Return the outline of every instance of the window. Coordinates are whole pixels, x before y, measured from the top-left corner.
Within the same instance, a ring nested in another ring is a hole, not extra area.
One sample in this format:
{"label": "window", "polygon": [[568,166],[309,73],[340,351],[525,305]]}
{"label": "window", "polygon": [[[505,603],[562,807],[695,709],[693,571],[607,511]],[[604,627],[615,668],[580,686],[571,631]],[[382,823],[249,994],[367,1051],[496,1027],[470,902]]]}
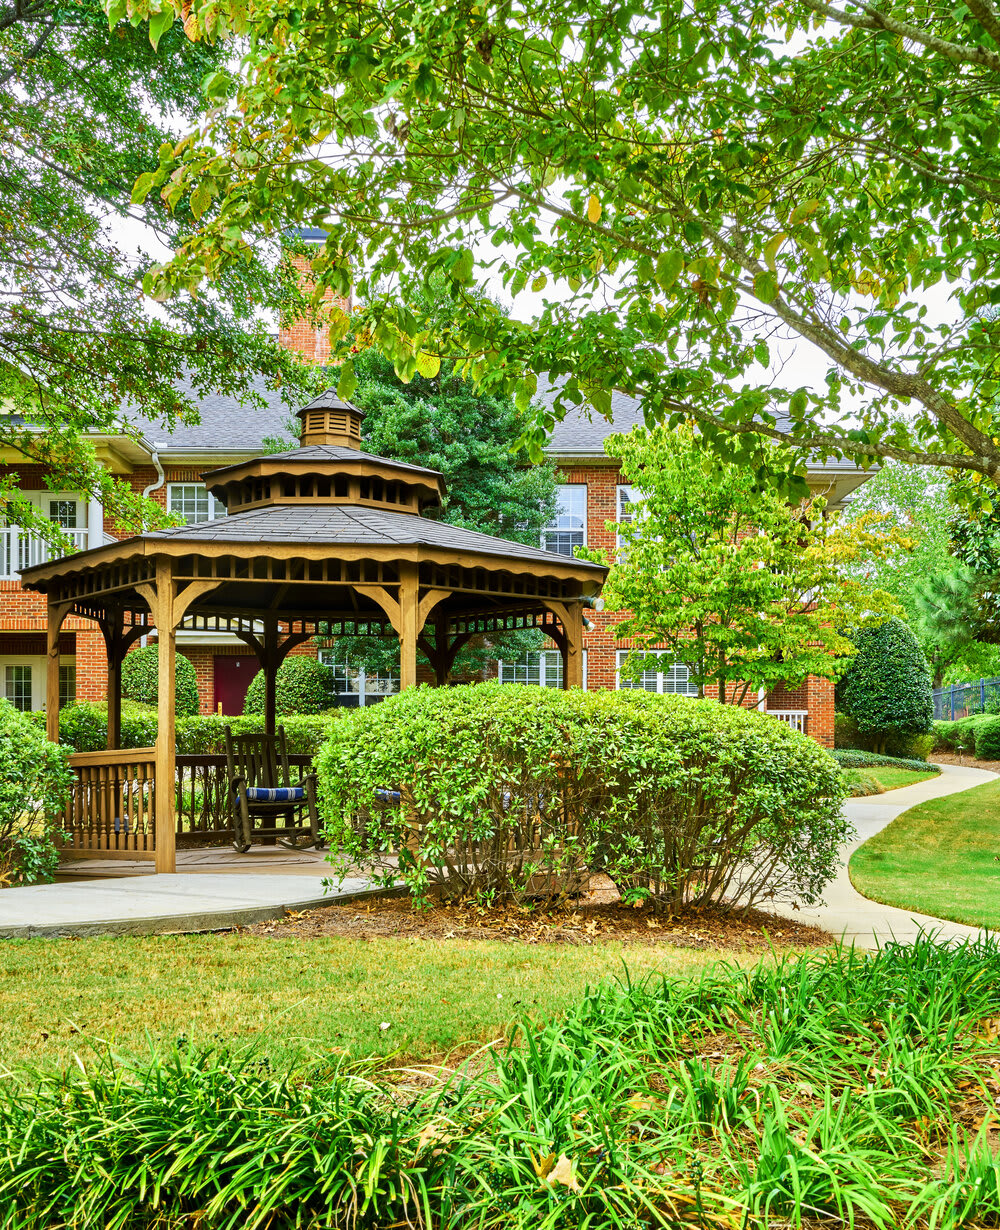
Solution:
{"label": "window", "polygon": [[70,663],[59,663],[59,707],[62,708],[75,702],[76,696],[76,671],[75,662]]}
{"label": "window", "polygon": [[689,696],[697,696],[698,692],[697,685],[691,681],[689,669],[684,665],[679,663],[666,664],[666,655],[659,655],[663,669],[659,670],[645,670],[638,679],[627,679],[622,677],[621,670],[624,663],[629,654],[628,650],[618,650],[617,655],[616,689],[630,689],[637,688],[658,693],[671,693]]}
{"label": "window", "polygon": [[553,521],[542,532],[542,548],[566,556],[573,557],[575,547],[586,545],[587,489],[586,484],[563,484],[557,490],[557,506]]}
{"label": "window", "polygon": [[511,661],[502,661],[498,663],[498,675],[500,683],[514,683],[556,688],[563,688],[563,670],[561,653],[557,650],[530,651]]}
{"label": "window", "polygon": [[7,665],[4,669],[4,696],[16,709],[29,712],[32,708],[32,667],[28,665]]}
{"label": "window", "polygon": [[358,697],[358,704],[363,706],[373,700],[396,694],[399,690],[399,679],[398,672],[367,672],[364,668],[355,666],[341,656],[336,649],[320,649],[318,656],[320,661],[332,670],[334,678],[334,693],[338,696]]}
{"label": "window", "polygon": [[78,505],[76,500],[70,499],[49,500],[49,519],[64,529],[76,529],[78,525],[77,515]]}
{"label": "window", "polygon": [[167,493],[168,511],[180,516],[186,524],[193,525],[209,521],[226,515],[225,506],[212,495],[208,491],[203,484],[187,483],[168,484]]}

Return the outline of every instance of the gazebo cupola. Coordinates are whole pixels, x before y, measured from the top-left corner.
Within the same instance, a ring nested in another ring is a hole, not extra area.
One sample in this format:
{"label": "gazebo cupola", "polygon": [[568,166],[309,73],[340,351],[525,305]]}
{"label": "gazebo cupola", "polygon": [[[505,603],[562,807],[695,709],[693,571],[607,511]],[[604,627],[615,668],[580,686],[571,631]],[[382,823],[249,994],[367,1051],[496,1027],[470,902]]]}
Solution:
{"label": "gazebo cupola", "polygon": [[440,505],[446,488],[438,471],[369,454],[361,450],[362,410],[328,390],[296,412],[301,424],[300,448],[277,454],[265,455],[203,474],[210,491],[225,505],[230,515],[271,506],[299,508],[310,505],[351,505],[419,515]]}
{"label": "gazebo cupola", "polygon": [[361,423],[365,413],[353,404],[339,398],[333,389],[329,389],[296,412],[301,423],[300,438],[303,447],[314,445],[333,445],[361,450]]}

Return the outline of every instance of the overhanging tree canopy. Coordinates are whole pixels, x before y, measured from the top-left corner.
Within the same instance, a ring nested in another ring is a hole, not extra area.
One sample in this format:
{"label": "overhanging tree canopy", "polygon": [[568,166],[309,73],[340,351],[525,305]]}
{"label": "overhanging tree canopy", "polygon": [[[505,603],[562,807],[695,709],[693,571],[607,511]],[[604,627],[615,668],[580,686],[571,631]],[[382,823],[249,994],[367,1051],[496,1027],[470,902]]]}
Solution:
{"label": "overhanging tree canopy", "polygon": [[[297,302],[278,244],[269,268],[260,255],[228,269],[211,295],[173,297],[155,316],[144,302],[140,282],[151,257],[136,252],[122,229],[175,245],[188,233],[200,209],[197,199],[170,213],[158,197],[141,207],[129,204],[135,177],[158,165],[157,148],[171,149],[177,132],[193,121],[203,103],[200,80],[223,62],[229,50],[190,42],[171,12],[153,20],[161,53],[150,47],[149,25],[136,16],[136,29],[118,15],[109,23],[97,0],[62,5],[44,0],[0,2],[0,459],[46,464],[62,488],[100,493],[108,515],[125,525],[141,524],[155,508],[97,463],[88,436],[128,431],[121,414],[124,403],[147,425],[193,416],[198,394],[223,391],[260,401],[252,377],[264,372],[283,384],[292,400],[313,382],[310,373],[279,347],[256,312]],[[16,497],[17,479],[0,480],[0,517],[56,534],[53,525]]]}
{"label": "overhanging tree canopy", "polygon": [[[843,10],[812,0],[784,4],[627,0],[598,5],[552,0],[424,6],[308,0],[294,9],[212,1],[193,8],[189,28],[198,35],[223,12],[234,22],[249,20],[254,40],[235,85],[220,73],[209,88],[224,106],[137,186],[205,209],[199,229],[149,282],[162,294],[220,275],[250,254],[257,234],[301,222],[326,228],[330,237],[313,265],[318,291],[357,292],[374,338],[406,375],[441,346],[440,329],[407,304],[428,274],[444,273],[454,286],[457,310],[446,340],[466,353],[472,376],[530,401],[535,374],[568,375],[561,408],[585,396],[604,410],[612,387],[641,396],[656,420],[697,419],[718,448],[749,457],[743,434],[757,431],[823,455],[878,456],[956,468],[976,483],[1000,470],[997,366],[1000,237],[993,216],[1000,189],[1000,15],[991,0],[921,5],[848,3]],[[528,328],[462,291],[490,277],[549,296]],[[775,341],[790,336],[816,348],[816,376],[805,388],[783,380]],[[552,415],[540,411],[529,438],[537,452]],[[346,364],[339,391],[349,397],[354,377]],[[333,333],[346,333],[347,321],[334,314]]]}

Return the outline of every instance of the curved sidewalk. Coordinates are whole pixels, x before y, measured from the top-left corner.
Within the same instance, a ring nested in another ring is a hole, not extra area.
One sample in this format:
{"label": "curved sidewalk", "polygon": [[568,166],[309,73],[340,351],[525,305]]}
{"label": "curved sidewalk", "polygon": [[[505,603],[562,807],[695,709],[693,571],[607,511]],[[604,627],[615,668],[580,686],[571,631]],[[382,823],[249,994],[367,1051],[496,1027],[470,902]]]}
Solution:
{"label": "curved sidewalk", "polygon": [[338,890],[325,890],[322,881],[332,868],[318,861],[314,872],[305,874],[267,873],[259,865],[252,871],[222,874],[188,872],[176,874],[138,875],[5,889],[0,894],[0,939],[106,935],[139,935],[219,930],[282,916],[289,910],[299,910],[365,896],[373,891],[365,879],[346,879]]}
{"label": "curved sidewalk", "polygon": [[957,793],[994,779],[999,775],[985,770],[942,764],[941,776],[880,795],[849,800],[844,811],[857,830],[857,839],[843,848],[841,865],[835,880],[824,890],[824,904],[819,907],[804,907],[798,910],[786,905],[772,906],[774,912],[801,922],[812,923],[861,948],[875,948],[887,941],[913,942],[921,931],[938,931],[943,938],[953,939],[974,938],[982,934],[981,929],[912,912],[875,902],[857,892],[849,879],[848,864],[853,851],[902,813],[924,801]]}

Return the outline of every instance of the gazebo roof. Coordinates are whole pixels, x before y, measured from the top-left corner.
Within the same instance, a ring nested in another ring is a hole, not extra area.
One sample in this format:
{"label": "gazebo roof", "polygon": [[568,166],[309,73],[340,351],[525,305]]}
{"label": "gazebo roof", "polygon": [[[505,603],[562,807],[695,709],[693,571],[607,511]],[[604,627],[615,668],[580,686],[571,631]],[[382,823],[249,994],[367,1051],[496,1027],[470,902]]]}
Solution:
{"label": "gazebo roof", "polygon": [[255,459],[253,463],[241,462],[229,466],[217,468],[202,475],[207,480],[213,481],[232,472],[246,468],[248,464],[273,463],[300,465],[320,463],[349,463],[368,462],[393,471],[401,471],[443,481],[440,472],[405,462],[385,458],[346,446],[330,445],[310,445],[276,454],[267,454]]}

